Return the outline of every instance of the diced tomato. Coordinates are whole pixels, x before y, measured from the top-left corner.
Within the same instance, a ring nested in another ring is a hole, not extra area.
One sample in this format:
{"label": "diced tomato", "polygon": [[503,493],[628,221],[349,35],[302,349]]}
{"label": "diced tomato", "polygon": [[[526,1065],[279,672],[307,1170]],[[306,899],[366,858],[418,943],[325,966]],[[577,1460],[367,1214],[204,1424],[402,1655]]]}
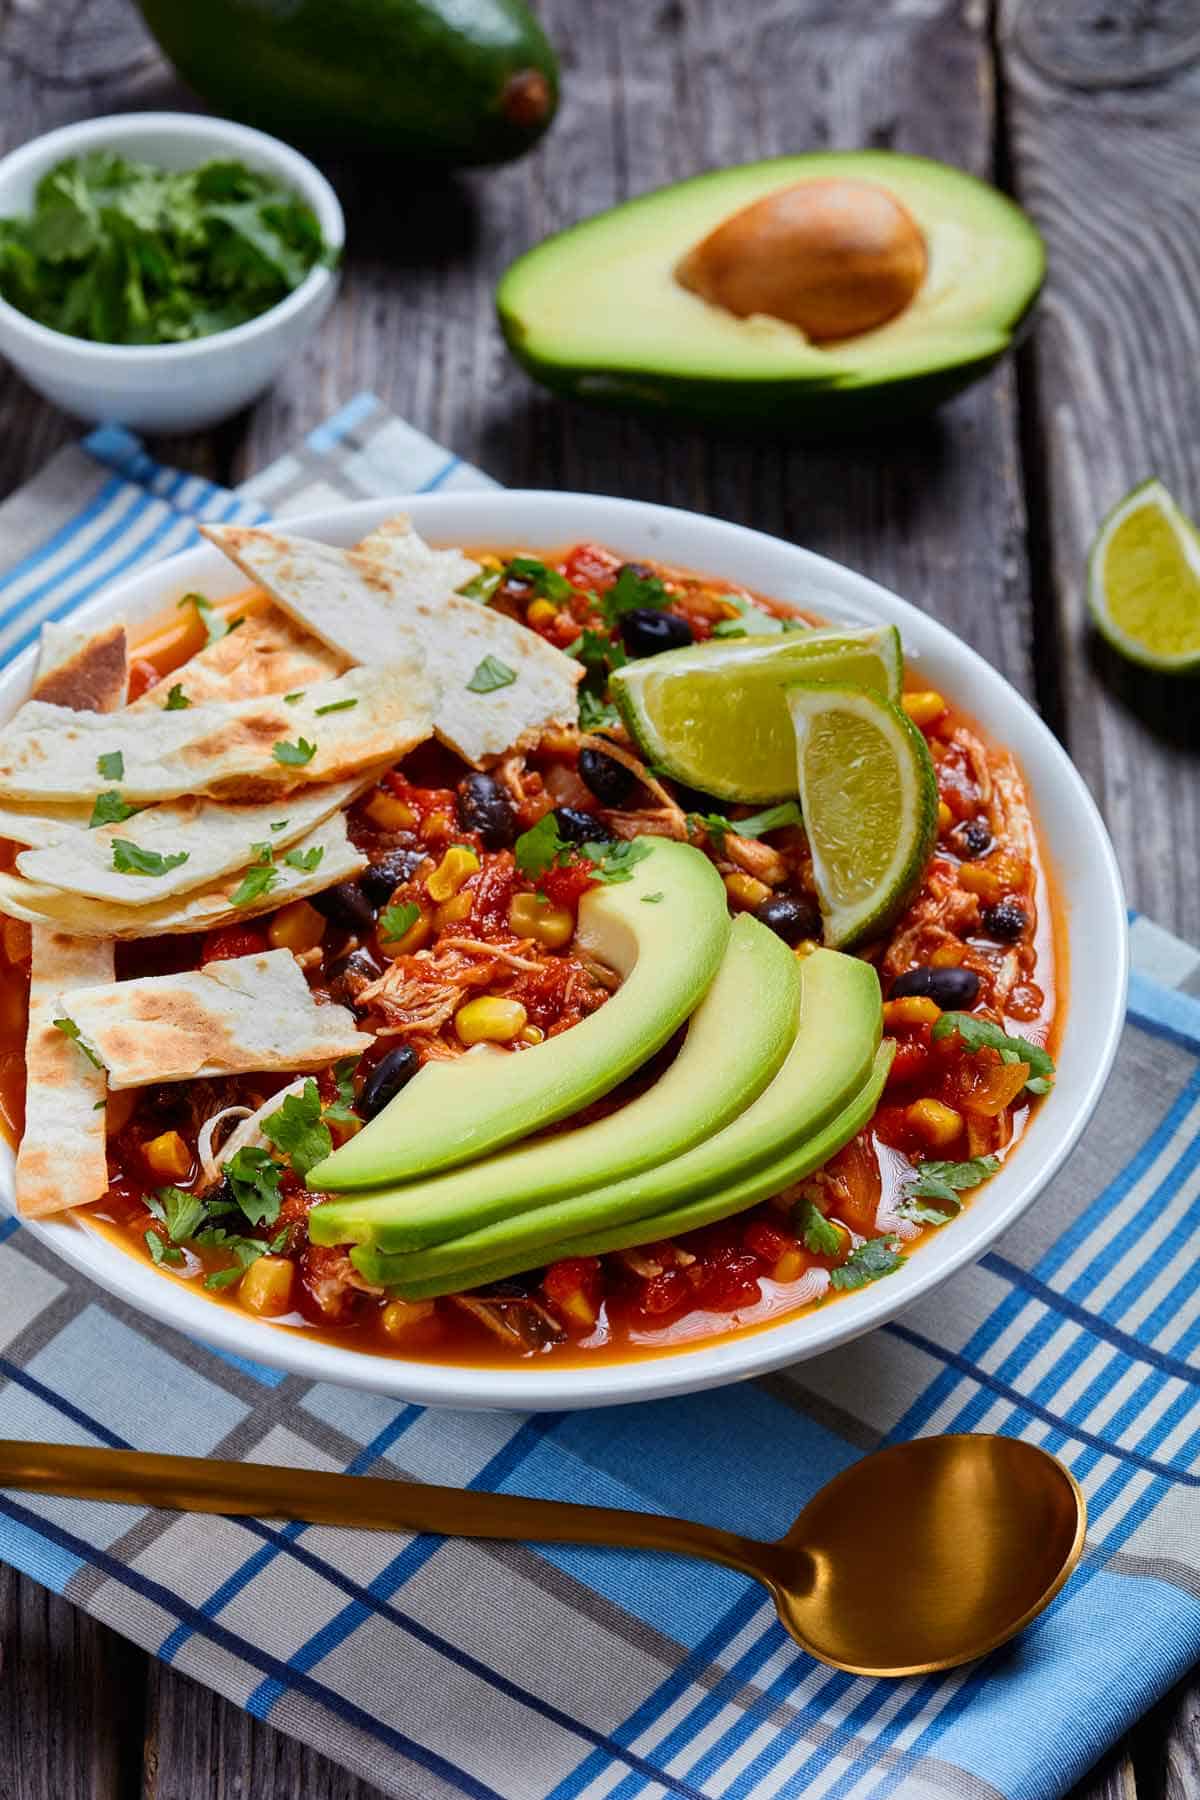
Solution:
{"label": "diced tomato", "polygon": [[770,1221],[761,1219],[754,1221],[745,1228],[743,1238],[746,1248],[768,1266],[773,1267],[786,1252],[796,1248],[796,1239]]}
{"label": "diced tomato", "polygon": [[561,867],[556,866],[548,870],[541,880],[540,887],[553,905],[569,907],[574,910],[583,894],[596,884],[592,865],[583,858]]}
{"label": "diced tomato", "polygon": [[586,543],[573,548],[561,566],[563,575],[574,587],[586,589],[609,584],[620,566],[620,558],[603,547]]}
{"label": "diced tomato", "polygon": [[898,1041],[895,1055],[887,1080],[888,1087],[905,1084],[921,1079],[934,1065],[929,1046],[918,1037]]}
{"label": "diced tomato", "polygon": [[408,804],[422,823],[433,815],[442,814],[452,820],[457,819],[457,798],[453,790],[448,788],[412,785],[399,771],[391,770],[382,777],[381,785],[385,786],[398,798]]}
{"label": "diced tomato", "polygon": [[660,1317],[677,1309],[691,1299],[691,1289],[682,1271],[677,1268],[671,1268],[645,1281],[642,1286],[638,1301],[639,1310],[648,1317]]}
{"label": "diced tomato", "polygon": [[250,926],[231,925],[219,928],[206,934],[202,943],[201,958],[203,964],[261,953],[267,949],[267,939],[264,933]]}
{"label": "diced tomato", "polygon": [[599,1316],[602,1288],[601,1265],[597,1257],[560,1259],[548,1267],[542,1282],[542,1290],[548,1302],[569,1330],[585,1334],[593,1329]]}
{"label": "diced tomato", "polygon": [[897,1105],[883,1105],[877,1111],[872,1121],[872,1128],[879,1141],[890,1147],[908,1153],[920,1147],[920,1141],[913,1129],[905,1107]]}
{"label": "diced tomato", "polygon": [[761,1265],[756,1255],[733,1244],[719,1249],[704,1261],[704,1274],[695,1291],[698,1304],[711,1310],[726,1311],[753,1304],[760,1298],[759,1277]]}
{"label": "diced tomato", "polygon": [[159,670],[155,664],[147,659],[137,658],[132,661],[129,667],[127,686],[127,702],[131,704],[141,697],[158,683],[161,678]]}

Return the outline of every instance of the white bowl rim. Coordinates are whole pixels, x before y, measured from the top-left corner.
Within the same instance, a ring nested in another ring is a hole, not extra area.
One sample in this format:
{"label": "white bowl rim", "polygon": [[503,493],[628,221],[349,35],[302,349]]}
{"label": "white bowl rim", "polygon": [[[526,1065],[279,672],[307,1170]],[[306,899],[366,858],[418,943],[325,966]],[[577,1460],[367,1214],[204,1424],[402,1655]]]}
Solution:
{"label": "white bowl rim", "polygon": [[[345,243],[345,219],[335,191],[321,171],[306,156],[268,133],[210,114],[158,111],[107,115],[65,124],[20,145],[0,159],[0,190],[10,176],[23,174],[31,164],[48,168],[68,156],[108,147],[131,151],[140,138],[170,133],[184,143],[204,140],[214,146],[218,142],[268,164],[315,211],[327,244],[340,253]],[[159,345],[111,345],[61,332],[34,320],[0,296],[0,325],[42,348],[109,363],[113,368],[142,369],[199,358],[218,349],[248,344],[305,310],[335,277],[336,270],[317,264],[290,294],[262,313],[240,325],[193,340]]]}
{"label": "white bowl rim", "polygon": [[[341,1348],[304,1332],[243,1317],[155,1270],[72,1217],[22,1223],[67,1262],[138,1310],[223,1352],[298,1374],[427,1405],[463,1408],[562,1410],[662,1398],[743,1380],[825,1352],[887,1322],[985,1251],[1052,1180],[1089,1120],[1110,1072],[1124,1020],[1128,964],[1127,914],[1116,857],[1094,801],[1066,753],[1028,703],[983,658],[949,630],[864,576],[768,534],[679,509],[592,494],[494,489],[354,502],[282,521],[280,528],[349,545],[386,517],[403,510],[433,542],[526,544],[546,548],[587,539],[711,572],[756,555],[783,562],[814,606],[897,623],[918,655],[947,656],[960,672],[974,714],[982,691],[1041,758],[1033,800],[1052,786],[1071,803],[1088,863],[1086,930],[1100,972],[1083,991],[1094,1014],[1086,1038],[1086,1068],[1071,1074],[1078,1091],[1074,1116],[1064,1125],[1049,1104],[1041,1108],[1016,1155],[963,1214],[886,1280],[827,1306],[677,1351],[568,1368],[423,1362]],[[118,582],[71,615],[88,624],[120,611],[135,619],[163,610],[173,589],[236,592],[244,578],[207,545],[180,553]],[[0,671],[0,720],[7,717],[31,682],[36,650],[32,647]],[[0,1145],[0,1201],[12,1211],[12,1152]],[[1067,1035],[1081,1003],[1068,999]],[[1068,1072],[1060,1052],[1059,1087]]]}

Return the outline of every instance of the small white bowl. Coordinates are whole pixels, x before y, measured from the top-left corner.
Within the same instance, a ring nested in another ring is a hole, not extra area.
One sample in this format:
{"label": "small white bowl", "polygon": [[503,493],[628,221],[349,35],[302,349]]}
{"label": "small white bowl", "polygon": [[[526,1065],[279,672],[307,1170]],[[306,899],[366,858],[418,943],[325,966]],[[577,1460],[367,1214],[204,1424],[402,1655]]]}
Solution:
{"label": "small white bowl", "polygon": [[[338,273],[316,266],[290,295],[260,316],[232,329],[186,343],[143,346],[106,345],[67,335],[43,326],[0,298],[0,350],[35,389],[68,413],[91,423],[115,422],[141,430],[170,433],[203,429],[238,411],[269,385],[317,327],[337,294]],[[339,252],[344,242],[344,218],[332,186],[306,158],[269,135],[222,119],[179,113],[149,113],[107,116],[61,127],[0,158],[0,218],[30,213],[38,180],[65,158],[107,149],[172,170],[190,169],[212,159],[232,159],[277,177],[313,209],[326,242]]]}
{"label": "small white bowl", "polygon": [[[1093,1113],[1111,1067],[1124,1018],[1128,926],[1116,858],[1093,799],[1063,749],[1025,700],[969,646],[924,613],[847,568],[773,537],[695,513],[596,495],[496,490],[354,502],[287,522],[289,530],[347,547],[399,510],[434,544],[521,544],[550,550],[580,540],[606,543],[628,558],[662,560],[740,583],[835,618],[895,623],[928,684],[963,702],[989,738],[1012,749],[1027,778],[1043,843],[1053,860],[1067,936],[1066,1013],[1056,1084],[1013,1156],[962,1213],[887,1280],[806,1314],[671,1353],[563,1368],[536,1360],[486,1367],[386,1357],[322,1341],[303,1329],[273,1325],[216,1302],[166,1275],[69,1214],[25,1226],[71,1265],[149,1316],[216,1347],[317,1380],[336,1382],[431,1405],[529,1410],[589,1407],[656,1398],[727,1384],[828,1351],[888,1321],[982,1252],[1044,1192]],[[142,625],[191,589],[219,598],[244,587],[244,577],[214,548],[205,544],[122,580],[78,609],[76,620],[94,627],[116,615]],[[0,725],[7,721],[31,686],[35,654],[32,648],[0,671]],[[13,1152],[0,1140],[0,1206],[13,1208]]]}

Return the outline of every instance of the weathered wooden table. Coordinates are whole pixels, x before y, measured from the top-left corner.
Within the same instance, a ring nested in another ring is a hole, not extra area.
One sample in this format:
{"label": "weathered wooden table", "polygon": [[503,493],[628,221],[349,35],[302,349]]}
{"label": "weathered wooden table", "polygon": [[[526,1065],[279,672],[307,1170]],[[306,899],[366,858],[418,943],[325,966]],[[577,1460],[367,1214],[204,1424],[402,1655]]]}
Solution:
{"label": "weathered wooden table", "polygon": [[[602,0],[543,0],[541,14],[563,57],[565,98],[554,132],[533,157],[497,173],[441,181],[386,162],[328,166],[347,208],[349,241],[343,298],[305,357],[259,407],[209,435],[157,446],[168,459],[232,484],[273,457],[357,390],[371,388],[399,413],[507,483],[612,492],[701,509],[783,535],[862,569],[950,623],[1035,700],[1092,785],[1117,844],[1133,904],[1193,940],[1200,937],[1200,707],[1197,688],[1138,675],[1098,650],[1084,628],[1086,546],[1102,512],[1136,481],[1155,471],[1195,513],[1200,503],[1200,10],[1195,0],[871,0]],[[1017,358],[931,423],[862,441],[792,448],[743,444],[575,409],[536,393],[510,363],[492,323],[491,288],[510,257],[549,231],[628,195],[702,169],[789,150],[888,146],[944,158],[1000,182],[1029,207],[1048,237],[1052,272],[1033,335]],[[0,1571],[0,1800],[371,1800],[364,1785],[152,1660],[31,1583]],[[0,148],[69,120],[119,109],[190,105],[123,0],[0,0]],[[1200,1794],[1200,1682],[1174,1694],[1083,1790],[1093,1800],[1179,1800]],[[0,373],[0,495],[26,479],[78,428]]]}

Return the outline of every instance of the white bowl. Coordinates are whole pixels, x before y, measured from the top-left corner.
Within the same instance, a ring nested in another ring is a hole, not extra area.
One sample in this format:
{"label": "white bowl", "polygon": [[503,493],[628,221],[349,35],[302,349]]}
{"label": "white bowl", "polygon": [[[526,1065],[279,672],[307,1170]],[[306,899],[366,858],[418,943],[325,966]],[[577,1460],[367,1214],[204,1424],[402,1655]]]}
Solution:
{"label": "white bowl", "polygon": [[[1127,955],[1126,913],[1115,856],[1095,805],[1064,751],[1026,702],[979,656],[939,624],[859,574],[782,541],[693,513],[620,499],[547,492],[495,491],[366,501],[287,522],[290,529],[348,547],[397,509],[409,512],[419,530],[436,544],[517,544],[549,549],[586,539],[609,544],[630,558],[660,559],[732,580],[834,617],[895,622],[931,685],[962,701],[990,737],[1014,750],[1029,780],[1042,839],[1054,859],[1073,969],[1054,1091],[1038,1111],[1017,1151],[957,1219],[920,1248],[890,1279],[819,1309],[723,1341],[642,1359],[561,1369],[535,1361],[485,1369],[382,1357],[314,1340],[306,1331],[258,1322],[183,1286],[72,1217],[26,1225],[65,1260],[151,1317],[223,1349],[315,1379],[344,1383],[423,1403],[459,1407],[561,1409],[642,1400],[729,1383],[824,1352],[887,1321],[985,1250],[1042,1192],[1076,1141],[1098,1100],[1114,1056],[1124,1015]],[[237,591],[244,580],[215,548],[188,551],[119,583],[78,610],[76,619],[95,623],[119,613],[136,624],[192,589],[218,596]],[[32,681],[33,650],[0,673],[0,722],[22,701]],[[12,1207],[13,1153],[0,1146],[0,1199]]]}
{"label": "white bowl", "polygon": [[[181,345],[124,346],[95,343],[48,329],[0,299],[0,349],[33,387],[65,411],[89,422],[114,422],[150,432],[182,432],[208,427],[250,403],[299,351],[325,315],[337,292],[337,272],[317,266],[286,299],[246,324]],[[344,218],[334,190],[311,162],[285,144],[261,132],[216,118],[174,112],[107,116],[62,127],[28,143],[0,160],[0,217],[29,214],[39,178],[65,158],[107,149],[172,170],[187,170],[214,158],[230,158],[279,178],[313,209],[327,244],[340,251],[344,241]]]}

